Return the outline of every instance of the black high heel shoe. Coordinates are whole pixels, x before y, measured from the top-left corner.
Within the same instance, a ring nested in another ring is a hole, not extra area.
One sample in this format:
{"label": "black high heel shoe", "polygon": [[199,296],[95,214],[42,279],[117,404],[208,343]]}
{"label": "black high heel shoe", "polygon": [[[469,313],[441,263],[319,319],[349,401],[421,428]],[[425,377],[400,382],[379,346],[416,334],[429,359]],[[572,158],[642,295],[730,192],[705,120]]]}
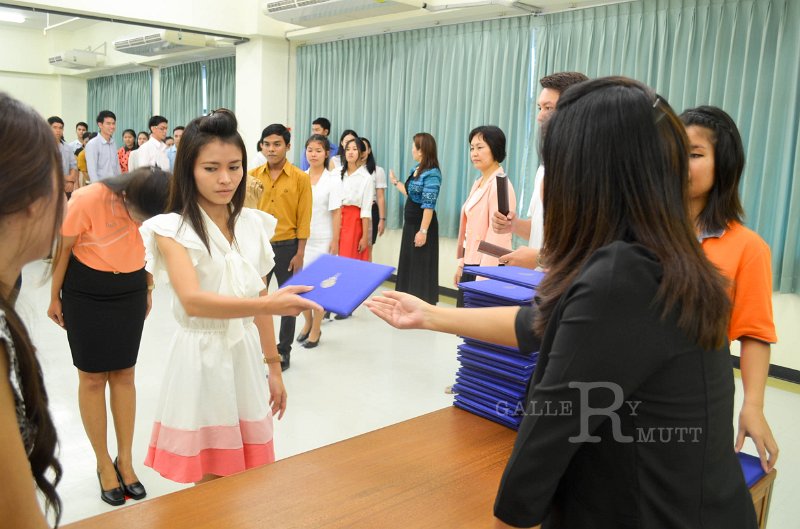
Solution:
{"label": "black high heel shoe", "polygon": [[97,471],[97,475],[100,486],[101,493],[100,496],[101,500],[112,506],[121,506],[126,502],[121,480],[118,475],[118,479],[120,486],[109,490],[103,490],[102,482],[99,471]]}
{"label": "black high heel shoe", "polygon": [[321,331],[320,334],[317,340],[315,341],[306,340],[301,346],[308,349],[317,347],[321,338]]}
{"label": "black high heel shoe", "polygon": [[299,344],[300,343],[306,342],[310,334],[310,329],[308,332],[304,333],[301,332],[297,337],[296,340]]}
{"label": "black high heel shoe", "polygon": [[147,494],[145,487],[139,481],[129,484],[125,484],[118,468],[118,458],[115,458],[114,463],[114,467],[118,477],[118,479],[124,490],[124,494],[135,500],[143,499]]}

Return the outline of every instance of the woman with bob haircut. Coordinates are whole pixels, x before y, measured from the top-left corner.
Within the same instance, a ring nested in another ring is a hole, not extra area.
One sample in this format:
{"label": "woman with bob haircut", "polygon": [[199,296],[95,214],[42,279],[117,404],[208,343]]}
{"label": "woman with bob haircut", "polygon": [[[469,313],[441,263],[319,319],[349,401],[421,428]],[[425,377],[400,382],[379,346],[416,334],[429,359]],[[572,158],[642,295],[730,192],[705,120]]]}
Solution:
{"label": "woman with bob haircut", "polygon": [[[481,126],[472,130],[469,135],[469,145],[470,159],[473,165],[482,174],[475,181],[461,210],[457,247],[457,268],[454,280],[456,287],[460,281],[473,281],[477,278],[472,274],[463,274],[464,265],[495,266],[499,264],[498,258],[478,252],[478,245],[482,240],[510,250],[512,243],[512,233],[498,234],[491,229],[491,220],[498,208],[497,175],[506,174],[501,164],[506,159],[506,137],[502,130],[495,126]],[[508,202],[510,212],[516,209],[516,201],[514,189],[509,180],[508,185]],[[459,291],[457,301],[459,307],[463,307],[463,293]]]}
{"label": "woman with bob haircut", "polygon": [[46,513],[52,509],[57,526],[61,516],[63,506],[55,489],[62,476],[62,468],[56,456],[57,435],[48,407],[48,397],[45,389],[41,367],[31,338],[10,300],[15,282],[25,264],[41,259],[50,254],[62,223],[65,203],[60,154],[50,127],[35,110],[0,91],[0,141],[4,147],[0,152],[0,240],[4,241],[0,249],[0,448],[0,471],[4,477],[0,498],[0,518],[3,526],[19,529],[45,528],[49,526],[37,499],[37,489],[43,496]]}
{"label": "woman with bob haircut", "polygon": [[777,341],[772,308],[772,278],[770,249],[758,234],[742,225],[743,210],[739,196],[739,186],[745,162],[744,150],[737,126],[729,115],[717,107],[703,106],[686,110],[681,116],[690,142],[689,167],[690,183],[689,188],[690,212],[703,248],[707,256],[730,282],[729,289],[732,305],[728,334],[729,341],[740,340],[740,362],[744,400],[739,416],[738,431],[735,444],[736,452],[742,448],[746,435],[752,438],[759,454],[764,471],[769,472],[776,463],[779,449],[763,412],[765,388],[769,370],[770,344]]}
{"label": "woman with bob haircut", "polygon": [[[135,369],[145,319],[152,305],[153,277],[145,271],[145,250],[138,228],[140,222],[165,211],[170,175],[158,169],[141,168],[77,190],[70,200],[63,226],[60,252],[54,266],[48,317],[66,330],[74,365],[77,369],[79,382],[78,398],[82,421],[96,458],[96,469],[103,502],[116,506],[125,504],[125,496],[138,500],[146,497],[146,491],[135,473],[132,462],[132,450],[136,405]],[[107,443],[106,387],[110,391],[110,401],[118,452],[114,459],[109,455]]]}
{"label": "woman with bob haircut", "polygon": [[[525,414],[495,501],[496,526],[611,529],[643,528],[676,529],[709,527],[756,528],[754,506],[732,445],[733,377],[725,331],[730,307],[722,276],[704,256],[687,213],[688,147],[683,126],[666,101],[645,85],[622,76],[589,80],[563,93],[544,137],[542,156],[549,175],[543,197],[545,209],[543,258],[548,270],[532,306],[464,310],[432,306],[406,294],[389,292],[368,302],[371,310],[396,327],[434,329],[540,353],[524,404]],[[550,402],[573,411],[558,415],[535,413]]]}

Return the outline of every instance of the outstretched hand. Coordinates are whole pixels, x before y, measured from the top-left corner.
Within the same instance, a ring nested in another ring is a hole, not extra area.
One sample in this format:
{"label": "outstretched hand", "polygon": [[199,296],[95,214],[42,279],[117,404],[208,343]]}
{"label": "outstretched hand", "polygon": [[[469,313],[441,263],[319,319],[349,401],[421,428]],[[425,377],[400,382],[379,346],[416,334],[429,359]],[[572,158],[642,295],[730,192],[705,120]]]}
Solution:
{"label": "outstretched hand", "polygon": [[399,329],[419,329],[424,327],[427,313],[432,306],[418,298],[406,293],[391,291],[384,291],[382,295],[374,297],[365,303],[369,310],[392,326]]}
{"label": "outstretched hand", "polygon": [[296,316],[306,310],[323,310],[321,306],[314,302],[298,295],[312,290],[313,286],[294,285],[284,287],[269,295],[263,297],[266,301],[265,313],[281,316]]}

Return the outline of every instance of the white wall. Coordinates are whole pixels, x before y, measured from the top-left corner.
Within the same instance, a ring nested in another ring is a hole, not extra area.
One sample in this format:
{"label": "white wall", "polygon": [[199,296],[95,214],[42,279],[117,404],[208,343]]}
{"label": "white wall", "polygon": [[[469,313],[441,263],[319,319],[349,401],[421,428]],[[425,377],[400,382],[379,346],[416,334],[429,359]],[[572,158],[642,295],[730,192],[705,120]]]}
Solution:
{"label": "white wall", "polygon": [[289,78],[289,42],[283,39],[264,37],[266,38],[254,38],[249,42],[236,47],[236,111],[239,122],[239,127],[250,154],[259,138],[264,126],[274,123],[289,124],[289,105],[288,105],[290,89]]}

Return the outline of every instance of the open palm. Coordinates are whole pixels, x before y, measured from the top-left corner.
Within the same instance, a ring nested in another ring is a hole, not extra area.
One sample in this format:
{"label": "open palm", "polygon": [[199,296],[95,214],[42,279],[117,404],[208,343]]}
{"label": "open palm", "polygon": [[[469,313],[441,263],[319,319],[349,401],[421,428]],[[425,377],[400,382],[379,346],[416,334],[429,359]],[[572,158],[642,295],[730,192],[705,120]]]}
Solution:
{"label": "open palm", "polygon": [[394,327],[400,329],[416,329],[423,328],[425,320],[426,313],[430,305],[416,297],[406,293],[390,291],[385,291],[382,296],[377,296],[366,302],[367,307],[376,315]]}

